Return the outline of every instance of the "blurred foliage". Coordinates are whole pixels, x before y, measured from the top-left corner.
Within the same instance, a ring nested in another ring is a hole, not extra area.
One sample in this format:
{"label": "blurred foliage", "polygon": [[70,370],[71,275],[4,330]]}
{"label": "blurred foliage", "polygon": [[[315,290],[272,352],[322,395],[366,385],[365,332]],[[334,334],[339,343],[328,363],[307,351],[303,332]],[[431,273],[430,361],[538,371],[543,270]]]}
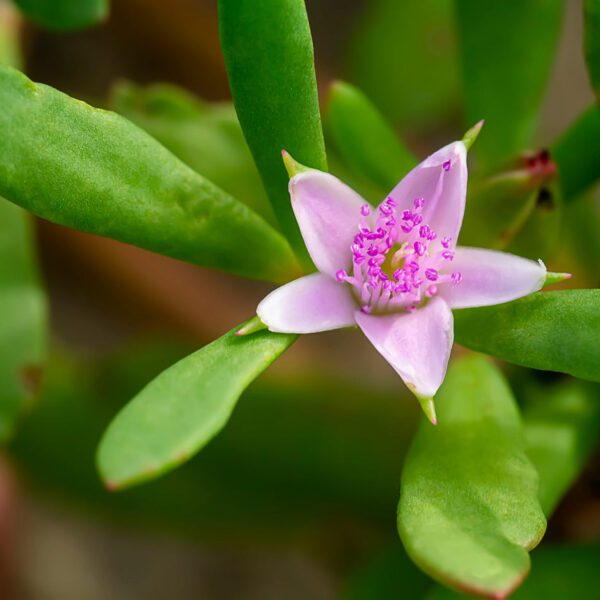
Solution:
{"label": "blurred foliage", "polygon": [[40,284],[30,215],[0,197],[0,306],[1,319],[0,328],[0,441],[4,441],[12,435],[16,420],[31,403],[36,393],[42,376],[46,352],[47,334],[47,299]]}
{"label": "blurred foliage", "polygon": [[590,80],[593,88],[597,95],[600,93],[600,2],[597,0],[584,0],[584,44],[585,54]]}
{"label": "blurred foliage", "polygon": [[[16,421],[31,404],[36,394],[42,375],[44,365],[48,332],[47,313],[47,299],[40,282],[31,218],[29,214],[0,197],[0,309],[2,316],[0,323],[0,441],[5,442],[14,432]],[[21,59],[18,43],[17,18],[8,6],[0,0],[0,64],[18,65]]]}
{"label": "blurred foliage", "polygon": [[598,431],[600,431],[600,386],[586,385],[580,382],[569,381],[549,387],[528,388],[525,408],[523,414],[527,444],[527,453],[534,464],[540,477],[539,497],[543,510],[547,516],[551,515],[560,500],[575,480],[589,459],[598,442]]}
{"label": "blurred foliage", "polygon": [[577,119],[555,144],[552,153],[558,165],[562,190],[566,202],[572,202],[592,184],[600,178],[600,109],[593,105]]}
{"label": "blurred foliage", "polygon": [[359,565],[344,582],[340,596],[342,600],[366,600],[400,598],[409,594],[412,599],[422,598],[427,590],[431,587],[431,580],[420,571],[410,560],[397,540],[396,543],[377,552],[364,563]]}
{"label": "blurred foliage", "polygon": [[386,191],[393,189],[398,182],[416,164],[416,160],[410,151],[400,140],[391,126],[362,92],[349,84],[342,82],[336,82],[331,86],[326,114],[326,125],[336,148],[350,169],[361,174]]}
{"label": "blurred foliage", "polygon": [[445,120],[459,109],[459,80],[452,0],[421,0],[417,2],[402,0],[371,0],[365,4],[364,14],[360,14],[357,20],[356,31],[347,51],[347,79],[365,92],[392,122],[406,128],[434,127]]}
{"label": "blurred foliage", "polygon": [[485,134],[475,147],[475,154],[487,168],[496,161],[509,158],[518,152],[528,148],[535,130],[542,100],[548,81],[558,40],[564,7],[563,0],[488,0],[483,11],[479,0],[456,0],[457,18],[467,123],[473,123],[485,117],[487,123]]}
{"label": "blurred foliage", "polygon": [[61,354],[54,354],[39,407],[29,418],[10,448],[12,458],[37,491],[133,524],[170,529],[181,534],[216,540],[289,541],[296,540],[335,539],[335,531],[347,530],[336,545],[341,552],[350,535],[371,537],[364,527],[385,531],[393,514],[401,462],[419,410],[407,396],[318,376],[259,381],[248,389],[223,433],[206,447],[201,455],[175,472],[145,486],[116,494],[105,491],[93,469],[96,444],[115,410],[122,405],[149,380],[187,352],[181,346],[145,340],[97,364],[78,363]]}
{"label": "blurred foliage", "polygon": [[70,30],[84,28],[95,24],[108,16],[109,6],[108,0],[13,0],[29,19],[43,27],[59,30]]}
{"label": "blurred foliage", "polygon": [[484,247],[500,250],[507,250],[534,259],[551,254],[556,250],[560,232],[561,203],[558,190],[553,179],[553,166],[545,154],[518,158],[511,169],[480,180],[475,180],[470,187],[460,239],[461,245]]}
{"label": "blurred foliage", "polygon": [[15,11],[13,11],[7,0],[0,0],[0,64],[4,64],[12,66],[16,68],[20,68],[22,64],[22,54],[18,38],[19,19]]}

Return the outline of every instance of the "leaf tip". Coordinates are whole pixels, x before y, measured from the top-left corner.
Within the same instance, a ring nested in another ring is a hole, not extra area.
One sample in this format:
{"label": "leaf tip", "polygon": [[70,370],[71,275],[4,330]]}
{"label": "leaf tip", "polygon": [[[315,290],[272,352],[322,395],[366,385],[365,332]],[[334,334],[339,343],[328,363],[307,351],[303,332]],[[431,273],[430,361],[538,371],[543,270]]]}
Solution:
{"label": "leaf tip", "polygon": [[486,120],[482,119],[468,130],[463,137],[462,140],[468,151],[474,143],[478,137],[481,130]]}
{"label": "leaf tip", "polygon": [[119,490],[120,486],[119,484],[113,481],[107,480],[103,480],[104,485],[106,489],[110,492],[115,492]]}
{"label": "leaf tip", "polygon": [[433,398],[429,397],[418,397],[419,402],[423,411],[425,415],[432,425],[437,426],[437,417]]}
{"label": "leaf tip", "polygon": [[572,273],[561,273],[547,272],[546,277],[544,282],[544,286],[548,286],[568,280],[572,278]]}
{"label": "leaf tip", "polygon": [[308,167],[305,166],[295,160],[291,155],[291,154],[284,149],[282,149],[281,153],[286,170],[290,179],[296,175],[303,172],[307,171]]}
{"label": "leaf tip", "polygon": [[255,333],[264,329],[268,326],[257,316],[256,316],[251,319],[243,324],[240,328],[235,331],[235,335],[238,337],[243,337]]}

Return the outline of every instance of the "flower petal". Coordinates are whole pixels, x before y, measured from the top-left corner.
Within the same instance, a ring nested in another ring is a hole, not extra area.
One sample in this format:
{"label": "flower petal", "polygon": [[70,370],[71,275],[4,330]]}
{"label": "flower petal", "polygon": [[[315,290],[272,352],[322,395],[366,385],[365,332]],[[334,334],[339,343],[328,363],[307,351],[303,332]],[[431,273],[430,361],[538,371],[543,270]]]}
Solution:
{"label": "flower petal", "polygon": [[304,240],[310,255],[318,270],[333,277],[338,270],[350,268],[352,259],[351,246],[355,235],[357,234],[361,216],[360,209],[366,202],[361,196],[334,176],[314,169],[310,169],[293,177],[289,184],[292,206]]}
{"label": "flower petal", "polygon": [[452,270],[461,273],[462,279],[457,285],[450,282],[438,285],[440,294],[452,308],[463,308],[492,305],[507,302],[532,293],[543,287],[546,275],[546,268],[541,261],[537,262],[504,252],[476,248],[458,247],[455,252],[455,257],[451,264]]}
{"label": "flower petal", "polygon": [[298,279],[278,288],[263,299],[257,308],[257,314],[272,332],[303,334],[330,330],[355,325],[354,316],[357,307],[348,286],[320,273],[315,273]]}
{"label": "flower petal", "polygon": [[437,234],[439,239],[446,236],[451,238],[450,246],[454,247],[459,234],[464,213],[468,175],[466,147],[462,141],[458,141],[444,147],[427,158],[407,174],[389,194],[397,202],[399,214],[413,208],[413,203],[416,198],[423,198],[425,202],[422,213],[423,219]]}
{"label": "flower petal", "polygon": [[443,381],[445,375],[453,341],[453,317],[448,305],[440,297],[435,297],[425,306],[416,310],[412,313],[404,313],[385,315],[366,315],[361,312],[356,313],[356,322],[370,341],[389,363],[420,400],[433,397]]}

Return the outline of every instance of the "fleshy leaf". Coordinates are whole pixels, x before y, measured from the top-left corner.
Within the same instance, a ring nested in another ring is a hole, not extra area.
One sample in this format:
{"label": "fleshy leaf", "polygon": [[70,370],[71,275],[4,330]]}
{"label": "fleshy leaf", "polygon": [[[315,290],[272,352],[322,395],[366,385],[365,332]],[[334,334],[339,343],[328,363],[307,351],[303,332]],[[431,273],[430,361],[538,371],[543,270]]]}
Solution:
{"label": "fleshy leaf", "polygon": [[70,30],[84,28],[95,24],[107,17],[109,9],[109,0],[14,0],[17,5],[31,20],[45,28],[60,30]]}
{"label": "fleshy leaf", "polygon": [[600,109],[594,104],[582,114],[567,130],[554,145],[552,154],[558,166],[563,197],[566,203],[573,201],[582,193],[600,178]]}
{"label": "fleshy leaf", "polygon": [[288,179],[281,157],[281,151],[285,149],[301,163],[323,171],[327,170],[325,148],[319,110],[312,41],[304,0],[218,0],[220,34],[231,91],[239,120],[281,227],[302,262],[308,267],[310,262],[291,208],[288,190]]}
{"label": "fleshy leaf", "polygon": [[2,317],[0,324],[0,441],[5,441],[12,434],[16,420],[32,401],[40,384],[46,354],[47,334],[47,299],[40,284],[30,219],[26,212],[0,198],[0,313]]}
{"label": "fleshy leaf", "polygon": [[[510,600],[563,600],[567,598],[580,599],[591,598],[600,587],[600,571],[598,567],[600,560],[600,545],[545,545],[536,550],[532,555],[532,569],[531,573],[523,585],[510,596]],[[439,586],[434,588],[425,596],[425,600],[453,600],[471,597]]]}
{"label": "fleshy leaf", "polygon": [[330,134],[337,149],[349,167],[372,181],[387,191],[391,190],[409,170],[417,164],[415,157],[401,141],[385,118],[361,91],[345,82],[336,82],[331,87],[326,117],[327,130]]}
{"label": "fleshy leaf", "polygon": [[110,100],[115,110],[146,131],[190,167],[263,216],[271,223],[275,222],[273,213],[232,105],[228,103],[211,104],[202,102],[184,89],[169,84],[157,84],[143,88],[130,82],[120,82],[114,89]]}
{"label": "fleshy leaf", "polygon": [[597,435],[600,428],[600,404],[598,400],[598,386],[584,385],[579,382],[566,382],[549,390],[543,389],[532,399],[527,396],[527,403],[523,414],[528,455],[534,464],[540,477],[540,485],[538,495],[543,509],[547,517],[551,515],[561,498],[578,476],[589,458],[597,443]]}
{"label": "fleshy leaf", "polygon": [[485,165],[507,157],[527,147],[534,132],[541,102],[551,69],[559,34],[563,7],[563,0],[506,0],[487,2],[484,11],[479,0],[457,0],[456,5],[460,42],[467,122],[471,123],[486,118],[486,132],[473,150]]}
{"label": "fleshy leaf", "polygon": [[600,290],[582,290],[563,291],[538,293],[503,305],[454,311],[455,325],[455,338],[457,342],[471,349],[489,354],[520,365],[537,369],[564,372],[579,378],[594,381],[600,381],[600,300]]}
{"label": "fleshy leaf", "polygon": [[129,403],[120,411],[104,434],[98,450],[98,467],[104,481],[110,489],[122,488],[159,476],[186,461],[210,441],[226,424],[240,395],[249,384],[292,344],[298,336],[278,334],[264,331],[241,337],[236,335],[237,328],[170,367],[150,383]]}
{"label": "fleshy leaf", "polygon": [[297,268],[291,250],[281,235],[252,211],[182,163],[156,141],[125,119],[113,113],[98,110],[44,85],[35,84],[13,69],[0,66],[0,193],[13,202],[48,220],[136,245],[180,259],[246,276],[281,282],[290,279]]}
{"label": "fleshy leaf", "polygon": [[400,536],[409,555],[426,573],[447,585],[489,598],[503,598],[519,585],[528,572],[530,564],[528,551],[538,543],[544,532],[546,523],[537,498],[538,477],[533,466],[525,454],[523,430],[515,401],[499,369],[482,357],[470,356],[454,362],[437,397],[439,423],[436,429],[424,422],[420,427],[404,464],[398,513],[398,525]]}

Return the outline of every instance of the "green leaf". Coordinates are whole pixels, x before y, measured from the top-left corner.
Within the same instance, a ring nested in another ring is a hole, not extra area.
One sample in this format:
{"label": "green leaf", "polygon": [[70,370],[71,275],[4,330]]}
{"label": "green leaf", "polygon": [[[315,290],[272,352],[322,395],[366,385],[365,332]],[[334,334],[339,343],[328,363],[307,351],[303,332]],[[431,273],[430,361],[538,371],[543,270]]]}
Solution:
{"label": "green leaf", "polygon": [[218,0],[220,34],[230,86],[237,113],[247,141],[262,177],[266,189],[283,231],[306,267],[311,263],[292,210],[288,190],[288,179],[281,157],[281,151],[286,150],[302,164],[316,169],[327,170],[325,149],[320,117],[310,28],[303,0]]}
{"label": "green leaf", "polygon": [[45,295],[40,286],[29,215],[17,207],[0,198],[0,313],[2,317],[0,324],[0,441],[4,441],[12,435],[16,420],[31,403],[39,385],[46,352],[47,334],[47,303]]}
{"label": "green leaf", "polygon": [[271,223],[275,223],[275,218],[231,103],[210,104],[202,102],[180,87],[160,83],[145,88],[129,82],[121,82],[112,90],[111,103],[114,109],[151,135],[190,167],[263,216]]}
{"label": "green leaf", "polygon": [[70,30],[84,28],[95,24],[108,17],[109,5],[108,0],[13,0],[16,4],[31,20],[45,28],[60,30]]}
{"label": "green leaf", "polygon": [[457,109],[459,94],[459,77],[456,56],[456,41],[452,0],[420,0],[416,2],[405,0],[371,0],[365,3],[365,11],[357,20],[357,30],[348,48],[347,75],[348,80],[363,90],[392,122],[408,128],[423,127],[430,128],[454,115]]}
{"label": "green leaf", "polygon": [[144,132],[116,114],[96,109],[46,86],[35,84],[13,69],[0,67],[0,195],[48,220],[89,232],[110,237],[180,259],[246,276],[281,281],[289,280],[296,268],[292,253],[285,240],[260,217],[185,165]]}
{"label": "green leaf", "polygon": [[416,159],[398,137],[392,127],[362,92],[349,84],[342,82],[336,82],[331,86],[326,118],[327,129],[330,134],[337,149],[350,168],[387,190],[391,190],[409,170],[416,165]]}
{"label": "green leaf", "polygon": [[542,538],[546,523],[537,498],[538,477],[533,466],[525,454],[523,432],[517,408],[510,390],[498,369],[482,357],[471,356],[454,362],[437,397],[439,424],[436,428],[423,421],[405,461],[402,475],[398,522],[400,536],[409,555],[426,573],[445,584],[491,598],[502,598],[518,586],[529,570],[530,562],[528,552]]}
{"label": "green leaf", "polygon": [[[600,545],[581,545],[568,546],[542,546],[533,553],[531,574],[519,589],[510,596],[510,600],[563,600],[567,598],[582,599],[592,598],[600,586],[600,572],[598,568],[600,561]],[[440,587],[436,587],[426,596],[426,600],[452,600],[458,598],[468,598],[468,596]]]}
{"label": "green leaf", "polygon": [[554,146],[552,155],[558,166],[562,191],[565,202],[568,203],[574,200],[600,178],[600,109],[594,104],[581,115],[561,137]]}
{"label": "green leaf", "polygon": [[124,487],[156,477],[187,460],[211,440],[226,424],[239,397],[246,387],[298,338],[294,335],[275,334],[264,330],[241,338],[235,334],[237,328],[170,367],[149,384],[128,404],[120,411],[106,431],[98,449],[98,468],[107,486],[112,489]]}
{"label": "green leaf", "polygon": [[540,477],[540,485],[538,495],[543,509],[547,517],[551,515],[561,498],[578,476],[595,448],[600,428],[600,406],[597,386],[585,386],[577,382],[566,382],[561,385],[548,390],[544,388],[533,398],[527,398],[528,402],[523,414],[528,455],[534,464]]}
{"label": "green leaf", "polygon": [[456,341],[469,348],[495,356],[516,364],[537,369],[564,372],[579,378],[600,382],[600,343],[600,290],[570,290],[566,291],[537,293],[515,301],[495,306],[458,310],[454,311]]}
{"label": "green leaf", "polygon": [[590,81],[598,97],[600,97],[600,1],[596,0],[585,0],[584,5],[584,45],[585,55]]}
{"label": "green leaf", "polygon": [[460,43],[467,123],[473,123],[482,118],[486,120],[486,130],[474,152],[486,166],[497,160],[506,158],[527,147],[535,130],[543,96],[550,73],[559,36],[563,6],[562,0],[488,0],[483,11],[480,0],[457,0],[456,4]]}

